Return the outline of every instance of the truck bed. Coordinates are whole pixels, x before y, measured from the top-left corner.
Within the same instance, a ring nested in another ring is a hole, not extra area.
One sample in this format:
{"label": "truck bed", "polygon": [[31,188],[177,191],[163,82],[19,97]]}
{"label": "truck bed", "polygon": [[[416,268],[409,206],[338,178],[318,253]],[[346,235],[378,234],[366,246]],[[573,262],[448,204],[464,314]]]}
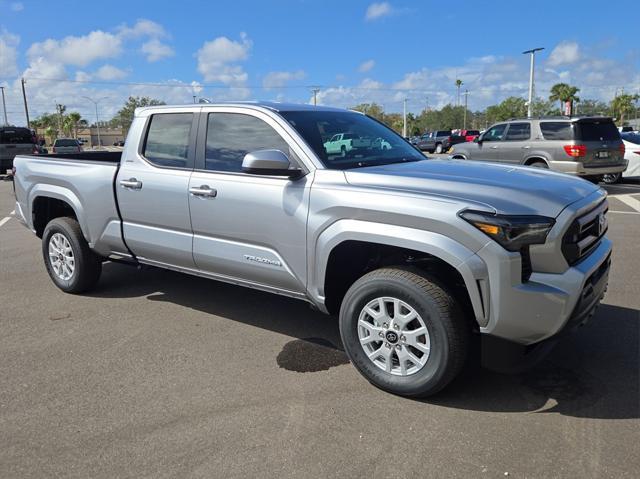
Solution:
{"label": "truck bed", "polygon": [[105,253],[110,250],[125,251],[120,230],[121,222],[115,192],[115,181],[120,165],[121,152],[104,152],[100,151],[63,154],[33,155],[18,155],[13,162],[20,180],[15,182],[17,202],[16,209],[31,229],[37,229],[32,222],[32,210],[37,207],[36,199],[41,196],[65,201],[73,208],[75,215],[78,219],[84,235],[91,247],[98,244],[104,251],[97,249],[98,253]]}

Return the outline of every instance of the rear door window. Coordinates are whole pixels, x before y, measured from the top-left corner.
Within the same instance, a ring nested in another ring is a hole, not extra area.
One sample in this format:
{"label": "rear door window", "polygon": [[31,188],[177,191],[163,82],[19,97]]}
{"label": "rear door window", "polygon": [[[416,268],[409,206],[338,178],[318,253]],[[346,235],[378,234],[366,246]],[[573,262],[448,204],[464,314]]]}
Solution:
{"label": "rear door window", "polygon": [[540,126],[543,137],[546,140],[561,140],[568,141],[574,139],[574,134],[573,127],[571,122],[541,122]]}
{"label": "rear door window", "polygon": [[168,113],[164,114],[155,114],[151,116],[143,154],[146,159],[157,166],[179,168],[192,168],[190,157],[190,140],[193,117],[193,113]]}
{"label": "rear door window", "polygon": [[0,130],[0,144],[30,144],[34,143],[33,136],[30,130],[23,128],[16,128],[14,129],[4,129]]}
{"label": "rear door window", "polygon": [[521,141],[530,139],[530,133],[531,129],[529,123],[513,123],[509,125],[505,139],[507,141]]}
{"label": "rear door window", "polygon": [[79,145],[78,144],[77,140],[71,139],[59,139],[55,141],[54,146],[59,147],[76,147]]}
{"label": "rear door window", "polygon": [[585,142],[596,141],[614,141],[620,139],[620,133],[612,121],[609,120],[605,121],[581,121],[576,124],[577,133],[577,139]]}

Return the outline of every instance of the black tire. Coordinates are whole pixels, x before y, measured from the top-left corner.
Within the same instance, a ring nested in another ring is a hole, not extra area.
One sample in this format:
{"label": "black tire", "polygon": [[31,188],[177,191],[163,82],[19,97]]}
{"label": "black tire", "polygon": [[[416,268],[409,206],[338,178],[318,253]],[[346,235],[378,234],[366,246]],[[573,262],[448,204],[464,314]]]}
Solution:
{"label": "black tire", "polygon": [[535,168],[548,169],[548,166],[546,162],[541,160],[535,160],[528,164],[528,166]]}
{"label": "black tire", "polygon": [[606,184],[614,184],[621,183],[622,181],[622,173],[609,173],[611,174],[606,174],[602,176],[602,181]]}
{"label": "black tire", "polygon": [[[470,347],[471,328],[465,319],[460,306],[451,293],[437,280],[418,270],[400,267],[378,269],[366,274],[354,283],[347,292],[341,306],[339,322],[341,336],[346,353],[359,372],[375,386],[392,393],[409,397],[425,397],[437,393],[452,381],[462,369]],[[428,358],[423,367],[413,374],[405,375],[395,375],[380,368],[370,360],[360,343],[358,335],[358,322],[362,309],[372,300],[385,296],[397,298],[411,306],[421,316],[429,332],[431,347]]]}
{"label": "black tire", "polygon": [[[102,259],[90,249],[82,233],[80,226],[76,220],[68,217],[61,217],[51,220],[47,225],[42,236],[42,249],[43,257],[47,271],[52,280],[57,287],[68,293],[76,294],[88,291],[96,284],[100,277],[102,266]],[[75,263],[73,272],[69,279],[63,279],[55,273],[49,254],[49,243],[52,236],[57,233],[62,234],[70,244]]]}
{"label": "black tire", "polygon": [[435,152],[437,154],[441,154],[443,151],[443,145],[439,143],[437,145],[436,143]]}

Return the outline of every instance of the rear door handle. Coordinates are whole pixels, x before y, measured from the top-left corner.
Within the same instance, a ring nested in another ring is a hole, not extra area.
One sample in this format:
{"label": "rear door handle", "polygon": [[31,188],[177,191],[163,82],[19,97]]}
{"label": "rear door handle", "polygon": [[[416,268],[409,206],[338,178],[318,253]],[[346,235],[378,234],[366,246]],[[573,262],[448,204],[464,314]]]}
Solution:
{"label": "rear door handle", "polygon": [[528,145],[520,147],[523,149],[530,149],[530,146]]}
{"label": "rear door handle", "polygon": [[195,196],[199,196],[204,197],[213,198],[217,196],[217,190],[209,187],[208,185],[202,185],[198,187],[193,187],[189,188],[189,193]]}
{"label": "rear door handle", "polygon": [[493,149],[497,149],[499,147],[495,146],[492,146],[489,148]]}
{"label": "rear door handle", "polygon": [[128,180],[121,180],[120,183],[121,186],[127,188],[132,189],[136,189],[138,190],[142,188],[142,182],[137,180],[136,178],[131,178]]}

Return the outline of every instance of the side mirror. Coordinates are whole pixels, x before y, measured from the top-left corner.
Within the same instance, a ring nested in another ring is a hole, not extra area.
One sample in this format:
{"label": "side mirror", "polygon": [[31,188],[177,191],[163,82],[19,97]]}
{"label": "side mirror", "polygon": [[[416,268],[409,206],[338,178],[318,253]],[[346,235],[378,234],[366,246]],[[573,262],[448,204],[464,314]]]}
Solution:
{"label": "side mirror", "polygon": [[483,142],[483,140],[482,135],[480,135],[476,137],[475,136],[474,141],[475,143],[479,143],[479,144]]}
{"label": "side mirror", "polygon": [[289,158],[282,151],[274,149],[265,149],[248,153],[244,156],[242,164],[242,169],[245,173],[258,175],[285,176],[292,178],[296,178],[301,176],[301,170],[297,169],[291,169]]}

